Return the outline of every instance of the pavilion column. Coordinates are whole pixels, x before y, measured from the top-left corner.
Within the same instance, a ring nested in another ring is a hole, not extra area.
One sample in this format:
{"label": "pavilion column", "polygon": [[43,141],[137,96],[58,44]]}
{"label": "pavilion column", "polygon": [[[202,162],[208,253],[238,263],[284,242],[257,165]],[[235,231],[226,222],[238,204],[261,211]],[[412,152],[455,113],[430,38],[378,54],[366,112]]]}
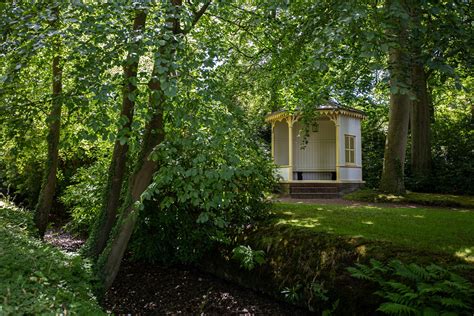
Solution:
{"label": "pavilion column", "polygon": [[271,156],[273,161],[275,162],[275,122],[272,122],[271,125]]}
{"label": "pavilion column", "polygon": [[293,179],[293,125],[294,121],[292,116],[287,117],[288,129],[288,142],[289,154],[288,158],[289,172],[289,180],[292,181]]}
{"label": "pavilion column", "polygon": [[340,164],[341,166],[340,159],[340,140],[339,136],[340,132],[340,123],[339,116],[336,114],[333,116],[329,118],[334,122],[335,126],[335,137],[336,157],[336,161],[335,165],[336,171],[336,181],[339,181],[340,177],[339,170],[340,172]]}

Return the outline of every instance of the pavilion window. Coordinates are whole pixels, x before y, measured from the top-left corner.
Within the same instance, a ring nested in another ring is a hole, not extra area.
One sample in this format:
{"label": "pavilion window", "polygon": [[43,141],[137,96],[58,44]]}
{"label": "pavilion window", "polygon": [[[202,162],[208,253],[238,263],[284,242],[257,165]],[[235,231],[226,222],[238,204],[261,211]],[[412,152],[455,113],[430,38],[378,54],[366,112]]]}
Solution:
{"label": "pavilion window", "polygon": [[345,162],[348,164],[354,164],[355,162],[355,136],[346,134],[345,137]]}

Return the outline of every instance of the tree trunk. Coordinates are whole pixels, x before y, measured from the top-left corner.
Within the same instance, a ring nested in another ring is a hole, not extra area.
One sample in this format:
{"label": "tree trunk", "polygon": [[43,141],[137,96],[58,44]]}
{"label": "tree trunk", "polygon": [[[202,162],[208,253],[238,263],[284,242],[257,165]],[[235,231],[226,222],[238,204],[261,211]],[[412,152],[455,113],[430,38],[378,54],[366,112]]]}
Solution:
{"label": "tree trunk", "polygon": [[387,1],[387,8],[390,15],[392,29],[388,33],[394,40],[393,46],[389,51],[390,91],[390,101],[389,124],[385,147],[383,169],[380,186],[380,190],[387,193],[402,194],[405,192],[404,179],[404,162],[405,158],[410,108],[411,104],[409,96],[410,79],[409,60],[406,50],[408,42],[406,20],[393,12],[397,8],[403,8],[404,4],[396,1]]}
{"label": "tree trunk", "polygon": [[[163,62],[162,58],[156,58],[155,61],[151,79],[148,86],[150,90],[149,107],[152,111],[152,118],[146,126],[140,155],[137,166],[129,184],[126,201],[122,209],[121,218],[115,231],[115,235],[110,244],[101,256],[102,265],[101,270],[104,283],[104,288],[107,289],[111,286],[119,270],[121,262],[136,224],[138,216],[140,200],[141,196],[151,183],[154,174],[158,167],[158,162],[151,159],[150,155],[158,144],[164,140],[165,136],[163,116],[164,106],[166,99],[166,94],[161,85],[160,76],[158,70],[162,68],[171,69],[170,65]],[[171,0],[173,17],[169,19],[167,25],[175,35],[184,34],[191,29],[184,32],[180,27],[180,22],[177,17],[183,0]],[[177,43],[171,42],[167,45],[161,46],[159,52],[160,57],[167,56],[164,60],[172,61],[175,53]],[[192,24],[193,27],[209,6],[209,1],[200,8],[195,14]],[[167,70],[161,79],[169,80],[172,74]]]}
{"label": "tree trunk", "polygon": [[425,71],[422,53],[422,43],[423,39],[421,35],[421,12],[418,3],[412,6],[413,35],[412,52],[413,57],[412,64],[412,85],[415,98],[412,102],[412,119],[411,131],[412,143],[411,164],[412,172],[415,177],[420,179],[429,176],[431,172],[431,131],[430,127],[431,123],[431,109],[429,92],[427,86],[427,75]]}
{"label": "tree trunk", "polygon": [[[111,231],[116,221],[118,207],[125,174],[128,149],[128,133],[130,132],[133,119],[135,103],[134,99],[137,89],[136,80],[139,60],[137,57],[140,41],[136,41],[128,53],[124,68],[124,83],[122,91],[122,102],[121,119],[124,119],[124,123],[118,130],[108,176],[107,184],[107,188],[104,193],[104,199],[102,211],[99,219],[94,226],[89,239],[87,252],[90,257],[97,258],[104,249],[107,243]],[[138,11],[135,15],[133,26],[134,33],[142,32],[144,30],[146,21],[146,13],[143,11]]]}
{"label": "tree trunk", "polygon": [[418,178],[422,178],[430,175],[431,171],[431,150],[430,107],[425,72],[423,65],[416,63],[418,64],[413,65],[412,75],[413,81],[413,88],[417,99],[412,101],[413,110],[411,135],[412,139],[412,147],[411,164],[413,175]]}
{"label": "tree trunk", "polygon": [[[156,104],[154,113],[152,119],[147,125],[145,132],[143,146],[140,155],[140,163],[131,178],[127,195],[127,200],[121,215],[122,220],[117,223],[119,225],[117,233],[112,242],[110,248],[110,252],[106,253],[106,260],[103,268],[104,286],[107,290],[111,286],[119,270],[122,259],[136,224],[139,210],[136,204],[139,201],[142,194],[152,182],[153,175],[157,169],[157,162],[150,159],[150,155],[156,146],[164,140],[165,135],[164,131],[163,110],[164,96]],[[153,102],[153,94],[157,91],[161,94],[159,81],[153,84],[157,90],[151,92],[150,102]]]}
{"label": "tree trunk", "polygon": [[[40,237],[43,238],[49,221],[49,217],[54,199],[56,189],[57,177],[57,172],[59,156],[59,146],[61,119],[62,101],[62,68],[60,55],[55,55],[52,61],[52,107],[47,119],[48,123],[48,130],[47,143],[48,149],[47,162],[43,182],[35,212],[34,219]],[[52,23],[55,28],[59,23],[59,8],[54,9],[56,19]],[[56,54],[60,49],[60,44],[56,41]]]}

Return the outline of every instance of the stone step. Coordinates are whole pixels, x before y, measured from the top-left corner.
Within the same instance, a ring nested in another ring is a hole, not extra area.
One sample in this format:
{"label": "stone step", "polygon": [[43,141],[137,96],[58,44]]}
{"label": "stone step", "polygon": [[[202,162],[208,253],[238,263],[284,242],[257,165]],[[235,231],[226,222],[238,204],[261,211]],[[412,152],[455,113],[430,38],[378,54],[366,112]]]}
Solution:
{"label": "stone step", "polygon": [[318,187],[333,187],[338,188],[340,184],[338,183],[333,183],[329,182],[325,183],[300,183],[294,182],[289,185],[292,187],[313,187],[311,188]]}
{"label": "stone step", "polygon": [[290,196],[291,198],[296,199],[332,199],[339,198],[339,195],[336,193],[291,193]]}
{"label": "stone step", "polygon": [[290,193],[334,193],[338,193],[338,188],[336,187],[290,187]]}

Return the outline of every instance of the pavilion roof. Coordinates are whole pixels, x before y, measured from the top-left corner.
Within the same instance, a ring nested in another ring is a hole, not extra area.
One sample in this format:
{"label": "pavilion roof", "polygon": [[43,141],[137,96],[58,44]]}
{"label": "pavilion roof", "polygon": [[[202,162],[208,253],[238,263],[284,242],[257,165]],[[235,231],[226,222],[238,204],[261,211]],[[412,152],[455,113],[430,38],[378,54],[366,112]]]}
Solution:
{"label": "pavilion roof", "polygon": [[[341,115],[361,119],[365,118],[365,113],[362,111],[351,107],[343,106],[338,103],[334,101],[330,101],[325,104],[317,106],[315,106],[315,110],[323,115],[332,116],[336,116]],[[268,122],[278,121],[287,117],[290,115],[298,115],[299,110],[297,108],[295,111],[291,112],[287,110],[281,110],[270,113],[265,117],[265,121]]]}

